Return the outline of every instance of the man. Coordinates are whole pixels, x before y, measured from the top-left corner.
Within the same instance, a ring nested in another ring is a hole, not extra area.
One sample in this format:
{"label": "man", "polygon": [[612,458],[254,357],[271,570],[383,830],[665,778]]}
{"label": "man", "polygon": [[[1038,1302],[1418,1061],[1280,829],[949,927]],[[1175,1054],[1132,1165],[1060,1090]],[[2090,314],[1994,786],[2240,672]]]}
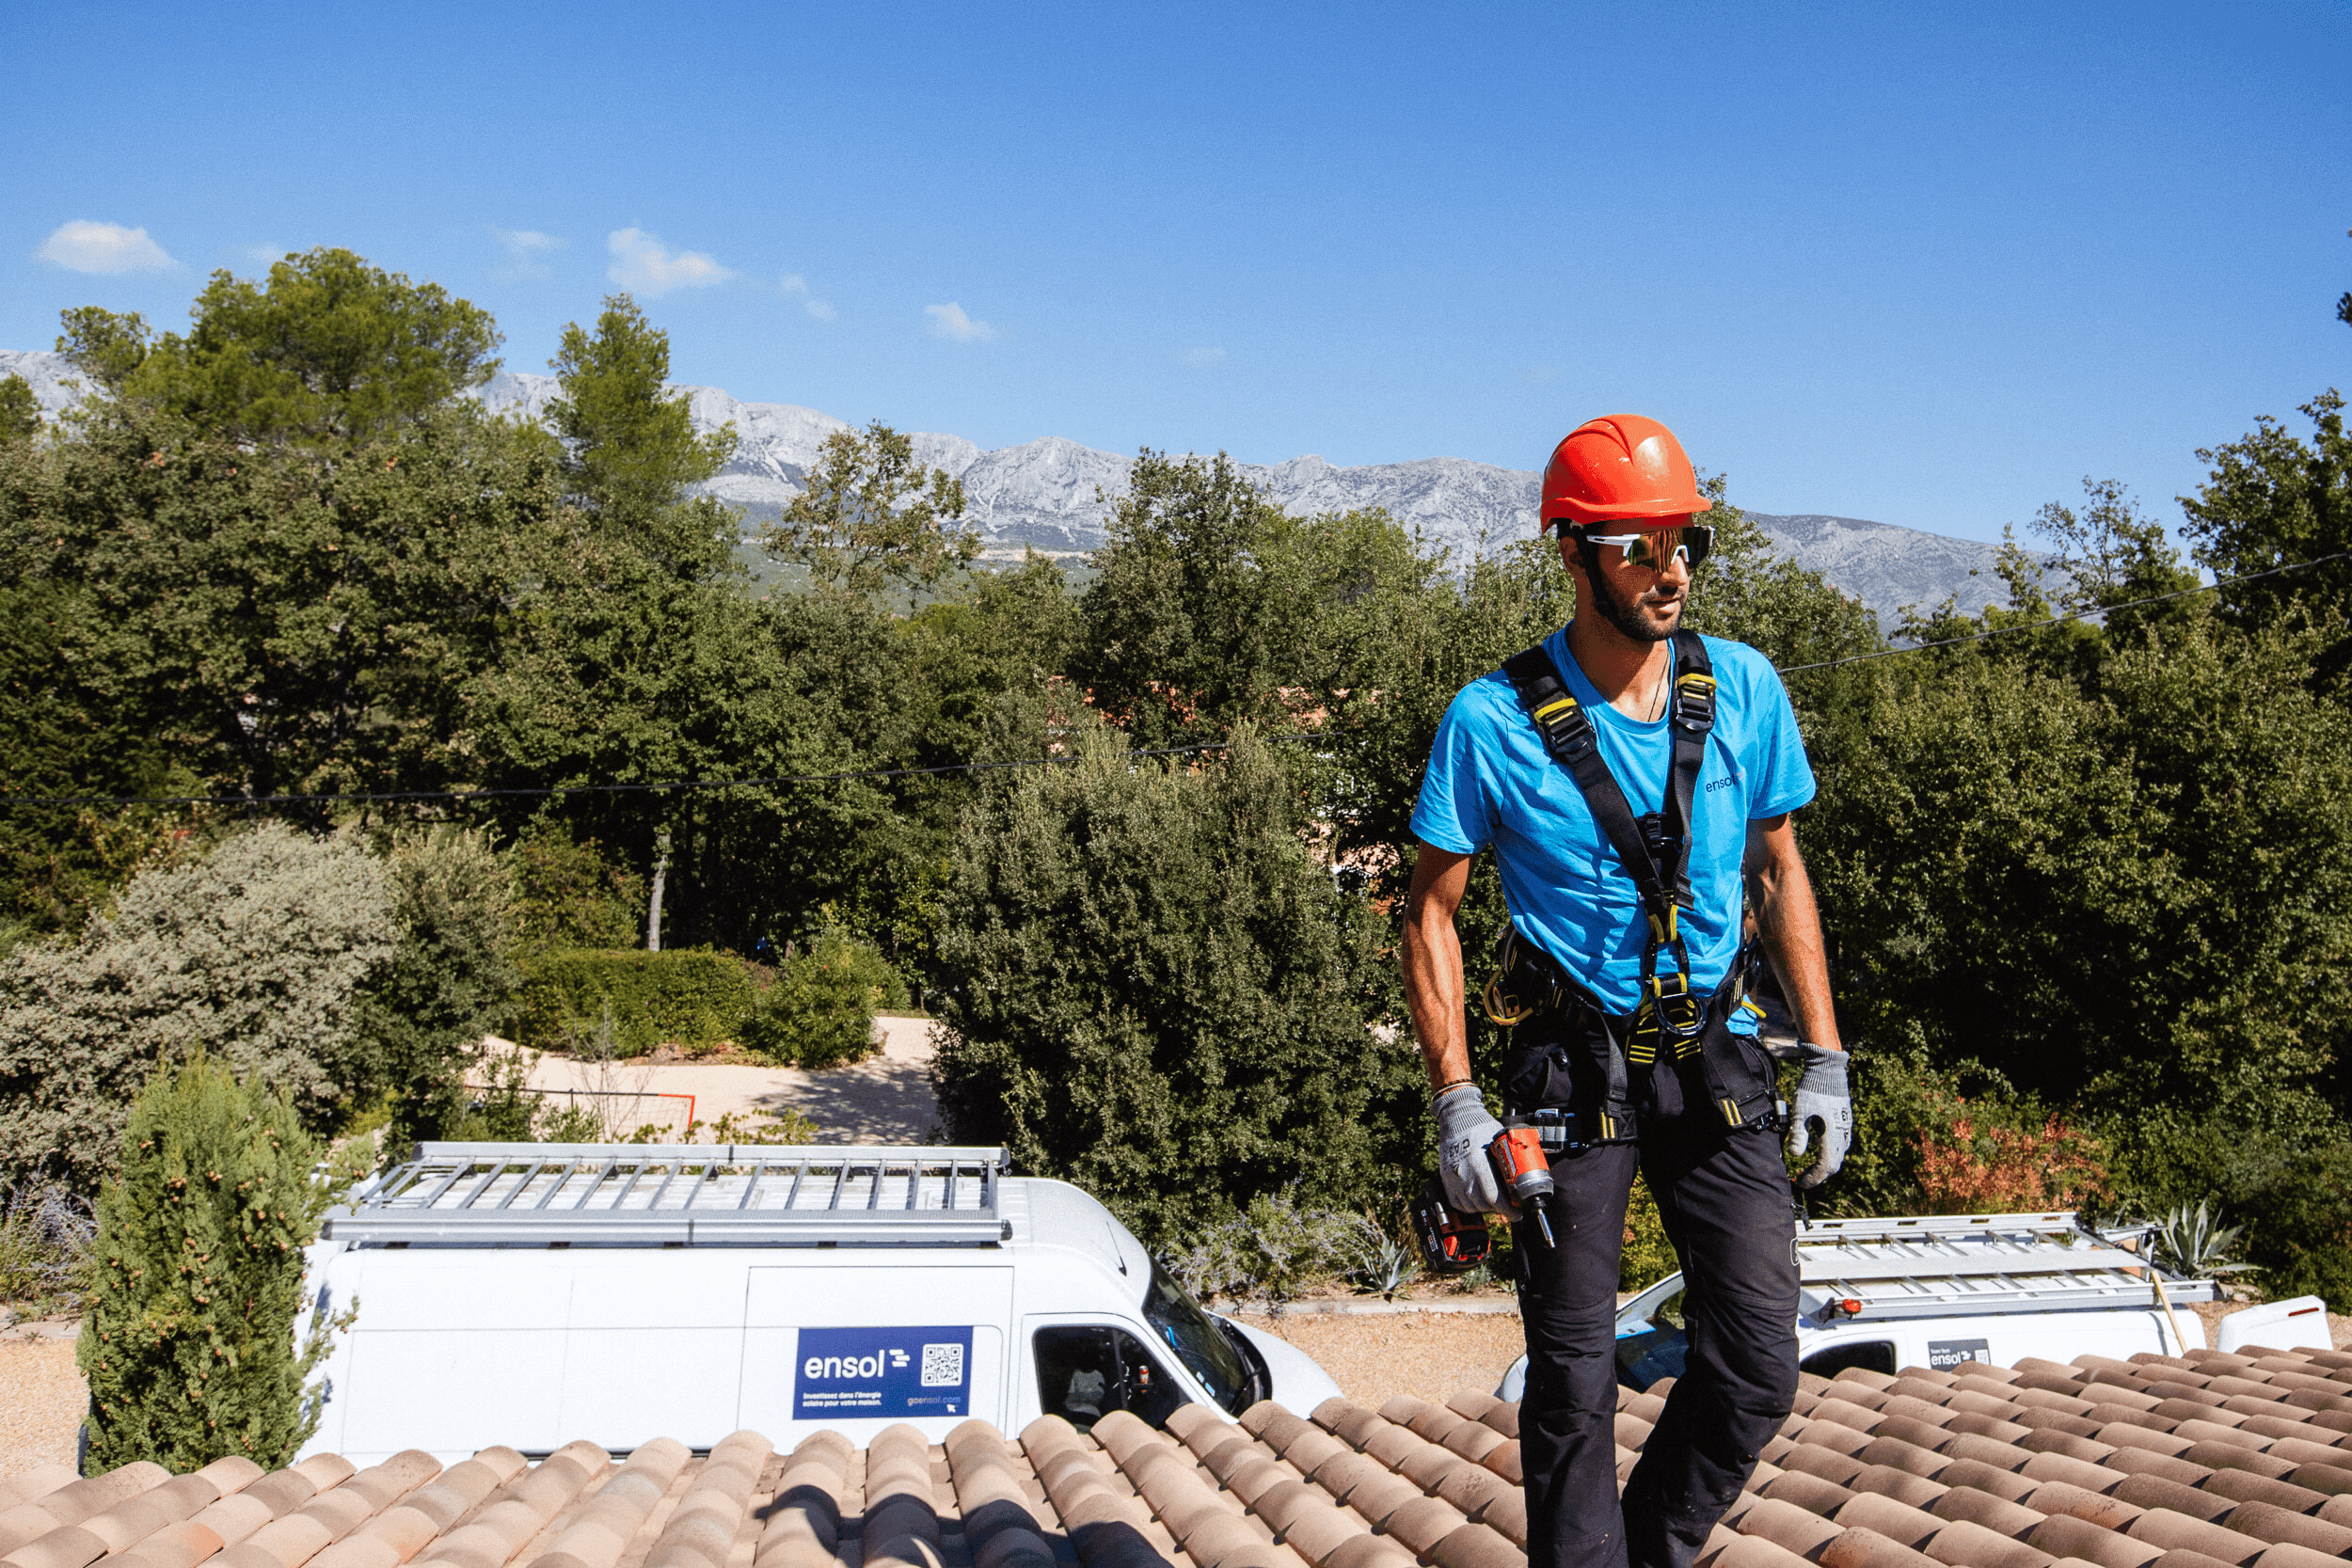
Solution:
{"label": "man", "polygon": [[[1421,843],[1408,901],[1404,962],[1408,999],[1437,1098],[1442,1181],[1454,1208],[1518,1216],[1486,1152],[1501,1130],[1472,1076],[1465,1037],[1463,960],[1454,919],[1476,852],[1494,848],[1513,921],[1484,1001],[1496,1022],[1515,1024],[1500,1085],[1506,1115],[1539,1125],[1558,1190],[1547,1208],[1551,1243],[1532,1224],[1515,1231],[1529,1371],[1520,1419],[1533,1568],[1689,1565],[1790,1408],[1797,1381],[1792,1204],[1771,1060],[1755,1041],[1756,1008],[1745,989],[1761,967],[1741,940],[1750,914],[1799,1026],[1804,1071],[1788,1141],[1792,1156],[1820,1138],[1820,1159],[1799,1181],[1811,1186],[1836,1170],[1851,1134],[1851,1113],[1816,905],[1788,818],[1815,791],[1785,689],[1765,657],[1744,645],[1679,631],[1692,575],[1712,542],[1692,467],[1672,433],[1653,420],[1615,415],[1585,423],[1559,443],[1544,477],[1539,527],[1552,529],[1577,593],[1572,623],[1457,695],[1438,729],[1412,825]],[[1688,1357],[1619,1503],[1613,1469],[1613,1312],[1624,1213],[1638,1163],[1685,1271]]]}

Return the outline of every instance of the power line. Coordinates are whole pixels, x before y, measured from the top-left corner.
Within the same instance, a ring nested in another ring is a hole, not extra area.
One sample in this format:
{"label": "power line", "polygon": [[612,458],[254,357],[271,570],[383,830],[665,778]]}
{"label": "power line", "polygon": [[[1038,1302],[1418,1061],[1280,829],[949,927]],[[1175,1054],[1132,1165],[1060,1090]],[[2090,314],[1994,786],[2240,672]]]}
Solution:
{"label": "power line", "polygon": [[[1066,756],[719,780],[696,779],[560,785],[371,792],[289,793],[266,795],[93,796],[0,797],[0,805],[135,805],[209,804],[241,806],[344,802],[371,803],[435,800],[463,800],[479,799],[649,792],[690,789],[722,789],[990,771],[1009,768],[1051,766],[1077,760],[1075,753]],[[1126,755],[1143,757],[1181,755],[1231,748],[1235,742],[1226,740],[1184,746],[1130,751]],[[1325,737],[1318,732],[1296,732],[1258,737],[1266,744]]]}
{"label": "power line", "polygon": [[2352,560],[2352,551],[2344,551],[2197,586],[2118,604],[2088,609],[2032,622],[2002,626],[1962,637],[1950,638],[1803,665],[1780,668],[1778,673],[1785,675],[1838,667],[1976,642],[1990,638],[2042,628],[2093,617],[2101,617],[2122,610],[2212,593],[2230,586],[2307,569],[2333,562]]}

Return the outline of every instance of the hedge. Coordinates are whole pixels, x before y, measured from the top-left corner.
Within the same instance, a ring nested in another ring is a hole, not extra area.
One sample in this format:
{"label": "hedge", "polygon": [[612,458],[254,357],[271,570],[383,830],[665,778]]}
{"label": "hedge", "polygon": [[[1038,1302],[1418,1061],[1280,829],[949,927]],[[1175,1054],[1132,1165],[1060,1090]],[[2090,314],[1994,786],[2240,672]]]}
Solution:
{"label": "hedge", "polygon": [[664,1043],[705,1045],[738,1037],[754,1006],[755,990],[750,969],[737,957],[707,947],[661,951],[574,949],[554,951],[527,961],[512,1029],[516,1042],[538,1049],[573,1047],[611,1011],[618,1053],[633,1057]]}

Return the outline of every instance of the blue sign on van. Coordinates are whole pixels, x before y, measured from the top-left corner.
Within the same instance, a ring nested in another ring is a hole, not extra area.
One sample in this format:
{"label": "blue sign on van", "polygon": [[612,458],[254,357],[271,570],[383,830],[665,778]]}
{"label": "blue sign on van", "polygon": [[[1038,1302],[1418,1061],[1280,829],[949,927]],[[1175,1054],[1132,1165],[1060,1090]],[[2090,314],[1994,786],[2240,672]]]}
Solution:
{"label": "blue sign on van", "polygon": [[844,1417],[969,1416],[972,1327],[966,1326],[802,1328],[799,1332],[794,1418],[816,1419]]}

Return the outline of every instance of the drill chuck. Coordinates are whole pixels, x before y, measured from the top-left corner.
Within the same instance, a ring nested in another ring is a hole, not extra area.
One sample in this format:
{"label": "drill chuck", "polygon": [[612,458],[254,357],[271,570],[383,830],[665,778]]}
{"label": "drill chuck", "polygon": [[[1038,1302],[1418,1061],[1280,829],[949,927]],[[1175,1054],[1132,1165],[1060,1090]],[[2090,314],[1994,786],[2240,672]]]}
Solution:
{"label": "drill chuck", "polygon": [[1509,1126],[1489,1144],[1489,1156],[1502,1185],[1518,1207],[1533,1214],[1548,1245],[1553,1241],[1546,1209],[1558,1189],[1541,1145],[1541,1132],[1535,1126]]}

